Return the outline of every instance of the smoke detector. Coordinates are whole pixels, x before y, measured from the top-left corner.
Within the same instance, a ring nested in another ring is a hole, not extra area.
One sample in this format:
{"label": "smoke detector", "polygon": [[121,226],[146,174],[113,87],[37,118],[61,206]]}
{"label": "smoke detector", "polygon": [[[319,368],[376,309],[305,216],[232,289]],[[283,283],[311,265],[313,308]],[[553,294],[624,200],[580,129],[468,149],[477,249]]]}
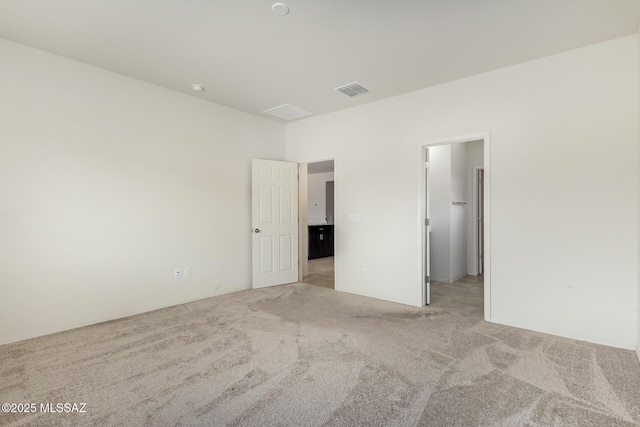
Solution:
{"label": "smoke detector", "polygon": [[357,82],[354,82],[349,84],[336,88],[335,89],[348,96],[353,97],[370,92],[370,90],[366,88]]}
{"label": "smoke detector", "polygon": [[313,113],[296,106],[289,104],[285,104],[263,111],[263,113],[272,115],[288,121],[294,120],[313,115]]}
{"label": "smoke detector", "polygon": [[289,7],[286,4],[278,2],[279,3],[274,3],[271,8],[273,13],[280,16],[284,16],[288,14],[290,11]]}
{"label": "smoke detector", "polygon": [[203,92],[205,89],[202,85],[198,84],[192,84],[191,87],[193,91],[199,92]]}

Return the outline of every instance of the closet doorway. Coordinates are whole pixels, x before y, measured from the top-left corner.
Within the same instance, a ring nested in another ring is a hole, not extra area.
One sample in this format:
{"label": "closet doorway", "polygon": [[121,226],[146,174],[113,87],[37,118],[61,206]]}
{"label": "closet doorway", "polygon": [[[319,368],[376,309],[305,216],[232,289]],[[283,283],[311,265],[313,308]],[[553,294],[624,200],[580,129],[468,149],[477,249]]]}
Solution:
{"label": "closet doorway", "polygon": [[420,194],[423,216],[422,234],[423,252],[423,304],[445,305],[449,302],[469,299],[474,314],[489,320],[491,316],[490,309],[490,232],[488,219],[490,210],[489,185],[490,138],[489,133],[431,142],[422,146],[422,165],[424,185]]}

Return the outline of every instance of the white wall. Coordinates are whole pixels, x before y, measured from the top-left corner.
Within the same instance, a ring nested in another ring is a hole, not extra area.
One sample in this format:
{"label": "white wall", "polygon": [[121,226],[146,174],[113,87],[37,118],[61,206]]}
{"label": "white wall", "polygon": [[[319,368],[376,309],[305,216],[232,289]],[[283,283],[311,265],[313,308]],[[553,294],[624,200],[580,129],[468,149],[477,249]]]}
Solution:
{"label": "white wall", "polygon": [[469,204],[461,205],[454,205],[453,202],[467,202],[467,172],[466,168],[467,158],[467,145],[463,143],[451,144],[451,199],[449,204],[451,223],[451,238],[450,255],[451,261],[450,272],[451,282],[454,282],[467,275],[467,212],[469,208]]}
{"label": "white wall", "polygon": [[[428,141],[491,130],[492,321],[625,348],[634,348],[637,340],[638,234],[638,105],[637,36],[629,36],[349,109],[288,124],[286,128],[287,158],[293,162],[337,156],[341,187],[336,202],[337,223],[343,224],[337,235],[337,289],[415,305],[421,303],[421,225],[419,199],[420,145]],[[360,223],[347,223],[348,213],[360,213]],[[365,272],[358,272],[358,262],[365,263]]]}
{"label": "white wall", "polygon": [[471,275],[478,275],[477,244],[477,217],[476,213],[477,205],[474,204],[474,193],[476,184],[475,177],[476,173],[474,168],[480,166],[484,166],[484,145],[483,141],[474,141],[465,143],[467,147],[467,227],[467,272]]}
{"label": "white wall", "polygon": [[451,165],[451,145],[444,145],[429,148],[429,170],[428,179],[429,215],[431,235],[431,251],[430,255],[431,263],[431,281],[450,283],[451,279]]}
{"label": "white wall", "polygon": [[325,173],[320,173],[308,174],[308,220],[309,224],[326,224],[326,181],[334,181],[334,172],[327,172]]}
{"label": "white wall", "polygon": [[[250,287],[250,158],[284,158],[284,126],[276,123],[0,39],[0,229],[0,344]],[[173,280],[173,267],[191,266],[193,277]]]}

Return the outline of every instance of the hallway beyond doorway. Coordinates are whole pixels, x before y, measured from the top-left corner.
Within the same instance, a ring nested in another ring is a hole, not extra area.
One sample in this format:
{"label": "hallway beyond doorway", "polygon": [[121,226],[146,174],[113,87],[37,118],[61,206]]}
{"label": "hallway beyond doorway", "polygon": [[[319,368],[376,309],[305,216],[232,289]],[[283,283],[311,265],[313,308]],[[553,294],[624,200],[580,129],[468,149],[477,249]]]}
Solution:
{"label": "hallway beyond doorway", "polygon": [[308,260],[308,267],[309,275],[303,278],[304,283],[327,288],[334,289],[334,256],[326,257]]}
{"label": "hallway beyond doorway", "polygon": [[468,275],[453,283],[432,282],[431,287],[431,305],[434,307],[445,307],[459,313],[480,318],[484,318],[484,280],[483,276]]}

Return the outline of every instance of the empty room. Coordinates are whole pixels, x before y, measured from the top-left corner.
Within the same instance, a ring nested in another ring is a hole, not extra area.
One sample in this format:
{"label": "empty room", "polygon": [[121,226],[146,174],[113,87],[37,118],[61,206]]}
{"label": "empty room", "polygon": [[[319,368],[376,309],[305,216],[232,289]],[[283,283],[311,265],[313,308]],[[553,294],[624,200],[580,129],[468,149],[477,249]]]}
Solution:
{"label": "empty room", "polygon": [[267,1],[3,0],[0,9],[0,425],[471,426],[640,426],[639,203],[640,2],[636,0]]}

